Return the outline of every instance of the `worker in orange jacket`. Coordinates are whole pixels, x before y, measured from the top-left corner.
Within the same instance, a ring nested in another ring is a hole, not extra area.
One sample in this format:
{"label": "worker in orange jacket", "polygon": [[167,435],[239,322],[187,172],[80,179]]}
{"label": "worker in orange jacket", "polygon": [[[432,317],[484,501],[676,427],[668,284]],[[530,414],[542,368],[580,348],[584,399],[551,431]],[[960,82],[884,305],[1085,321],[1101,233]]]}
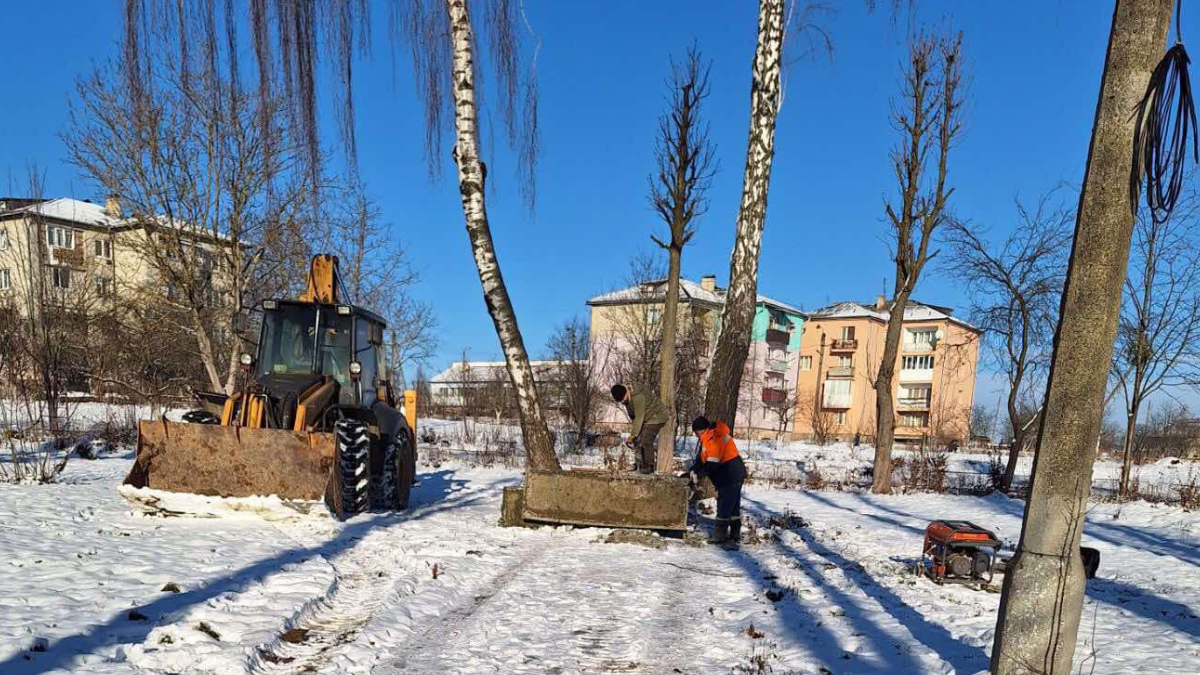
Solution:
{"label": "worker in orange jacket", "polygon": [[689,471],[698,477],[708,476],[718,491],[715,532],[709,539],[709,543],[719,544],[728,550],[737,550],[740,545],[740,533],[741,527],[740,504],[742,487],[746,476],[745,466],[727,425],[722,422],[713,422],[701,415],[692,422],[692,428],[700,440],[700,449],[695,461]]}

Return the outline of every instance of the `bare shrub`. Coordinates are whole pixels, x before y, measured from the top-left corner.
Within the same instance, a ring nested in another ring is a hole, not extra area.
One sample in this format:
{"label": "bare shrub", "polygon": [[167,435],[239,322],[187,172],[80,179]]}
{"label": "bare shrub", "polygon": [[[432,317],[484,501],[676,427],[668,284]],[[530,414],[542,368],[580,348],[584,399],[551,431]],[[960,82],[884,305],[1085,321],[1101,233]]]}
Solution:
{"label": "bare shrub", "polygon": [[826,488],[828,483],[819,467],[814,466],[805,470],[804,477],[804,488],[810,490],[822,490]]}
{"label": "bare shrub", "polygon": [[946,481],[948,461],[948,452],[943,448],[936,448],[921,446],[908,457],[897,458],[893,464],[893,468],[900,485],[905,492],[930,492],[941,493],[946,491]]}

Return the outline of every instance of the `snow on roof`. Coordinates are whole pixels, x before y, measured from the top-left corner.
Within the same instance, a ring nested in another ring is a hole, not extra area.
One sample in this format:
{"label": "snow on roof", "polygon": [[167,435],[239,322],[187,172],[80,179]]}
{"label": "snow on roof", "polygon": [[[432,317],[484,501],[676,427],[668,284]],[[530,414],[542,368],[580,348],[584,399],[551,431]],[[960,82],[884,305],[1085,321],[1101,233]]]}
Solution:
{"label": "snow on roof", "polygon": [[5,212],[4,215],[19,213],[36,214],[46,218],[50,218],[94,227],[111,228],[127,223],[124,219],[111,217],[106,211],[103,205],[70,198],[58,198]]}
{"label": "snow on roof", "polygon": [[[430,383],[439,383],[462,382],[465,377],[470,377],[472,381],[484,381],[498,377],[507,378],[507,365],[505,361],[456,361],[445,370],[430,379]],[[531,360],[530,365],[535,371],[535,377],[539,368],[543,373],[561,363],[557,360]]]}
{"label": "snow on roof", "polygon": [[[666,295],[667,279],[658,279],[593,297],[586,301],[588,305],[620,304],[638,301],[661,301]],[[709,304],[716,307],[723,306],[726,292],[724,288],[718,286],[711,290],[705,289],[701,284],[684,278],[680,278],[680,300]],[[757,303],[767,305],[789,313],[802,314],[802,310],[792,305],[778,301],[762,294],[757,294]]]}
{"label": "snow on roof", "polygon": [[[887,322],[891,312],[887,309],[876,309],[875,303],[866,304],[854,301],[842,301],[810,312],[809,317],[814,319],[829,318],[871,318]],[[977,331],[974,326],[953,315],[952,308],[924,303],[910,299],[905,307],[904,320],[913,322],[922,321],[948,320]]]}

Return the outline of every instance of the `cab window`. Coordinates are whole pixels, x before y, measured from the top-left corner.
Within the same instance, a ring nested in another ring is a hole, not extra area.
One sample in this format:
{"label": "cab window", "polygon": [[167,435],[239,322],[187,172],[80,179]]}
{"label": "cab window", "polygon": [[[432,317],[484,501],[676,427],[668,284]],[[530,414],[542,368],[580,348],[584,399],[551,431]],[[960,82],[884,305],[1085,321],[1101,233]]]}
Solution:
{"label": "cab window", "polygon": [[379,377],[378,360],[379,346],[374,343],[375,333],[372,322],[365,318],[359,316],[356,320],[356,348],[355,359],[361,364],[362,368],[360,379],[361,399],[363,407],[368,407],[372,405],[378,400],[377,391],[377,385]]}

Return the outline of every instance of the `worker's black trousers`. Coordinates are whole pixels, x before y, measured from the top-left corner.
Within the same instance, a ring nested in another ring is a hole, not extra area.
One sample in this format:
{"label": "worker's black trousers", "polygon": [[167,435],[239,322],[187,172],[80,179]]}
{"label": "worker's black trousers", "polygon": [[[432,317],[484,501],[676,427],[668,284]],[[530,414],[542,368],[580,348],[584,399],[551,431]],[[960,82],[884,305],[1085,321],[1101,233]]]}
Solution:
{"label": "worker's black trousers", "polygon": [[664,424],[644,424],[634,442],[637,455],[636,460],[638,472],[646,474],[655,473],[657,437]]}
{"label": "worker's black trousers", "polygon": [[717,491],[717,506],[716,517],[718,521],[733,521],[740,520],[740,504],[742,487],[746,476],[744,460],[739,456],[722,464],[711,472],[711,478]]}

